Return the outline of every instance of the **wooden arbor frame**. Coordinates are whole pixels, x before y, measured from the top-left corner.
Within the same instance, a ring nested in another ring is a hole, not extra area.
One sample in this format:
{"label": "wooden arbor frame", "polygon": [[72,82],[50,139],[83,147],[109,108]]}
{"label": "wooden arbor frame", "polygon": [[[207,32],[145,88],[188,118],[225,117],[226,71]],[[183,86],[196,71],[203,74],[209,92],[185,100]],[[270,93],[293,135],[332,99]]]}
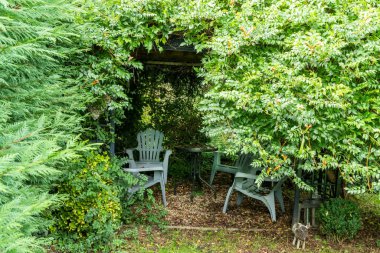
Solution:
{"label": "wooden arbor frame", "polygon": [[184,41],[181,35],[172,35],[168,40],[166,44],[162,46],[163,51],[159,51],[155,45],[149,53],[145,48],[142,47],[136,50],[133,55],[136,59],[147,65],[158,65],[181,66],[200,66],[202,65],[201,61],[204,54],[202,53],[197,53],[193,46],[185,46],[181,45]]}

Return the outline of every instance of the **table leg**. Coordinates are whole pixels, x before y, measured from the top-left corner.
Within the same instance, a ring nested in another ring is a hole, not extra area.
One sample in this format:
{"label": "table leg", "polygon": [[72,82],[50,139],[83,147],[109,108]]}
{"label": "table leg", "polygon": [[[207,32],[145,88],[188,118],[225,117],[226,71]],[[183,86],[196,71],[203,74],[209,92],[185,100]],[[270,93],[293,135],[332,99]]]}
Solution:
{"label": "table leg", "polygon": [[194,195],[194,190],[195,186],[196,176],[194,165],[194,160],[193,156],[196,156],[192,154],[190,158],[191,160],[191,173],[192,183],[190,197],[191,201],[193,201]]}
{"label": "table leg", "polygon": [[199,170],[200,154],[198,153],[192,153],[190,157],[191,174],[192,180],[191,195],[190,197],[192,202],[195,194],[195,187],[197,183],[198,187],[201,186],[201,183],[199,179]]}
{"label": "table leg", "polygon": [[209,183],[202,178],[201,177],[200,173],[199,175],[199,179],[212,190],[214,197],[215,200],[216,196],[216,191],[213,186],[209,184]]}
{"label": "table leg", "polygon": [[201,157],[201,153],[193,153],[193,154],[191,157],[191,164],[192,168],[193,180],[191,194],[191,200],[193,200],[194,194],[194,189],[196,181],[199,186],[202,187],[202,183],[206,184],[212,191],[215,199],[216,197],[216,192],[213,186],[212,186],[201,177],[201,164],[202,160]]}
{"label": "table leg", "polygon": [[214,197],[215,199],[216,197],[216,192],[213,186],[211,185],[205,180],[201,177],[201,164],[202,162],[201,157],[201,153],[200,154],[199,152],[198,157],[199,155],[198,160],[199,158],[198,163],[198,177],[200,181],[201,182],[202,182],[212,190]]}

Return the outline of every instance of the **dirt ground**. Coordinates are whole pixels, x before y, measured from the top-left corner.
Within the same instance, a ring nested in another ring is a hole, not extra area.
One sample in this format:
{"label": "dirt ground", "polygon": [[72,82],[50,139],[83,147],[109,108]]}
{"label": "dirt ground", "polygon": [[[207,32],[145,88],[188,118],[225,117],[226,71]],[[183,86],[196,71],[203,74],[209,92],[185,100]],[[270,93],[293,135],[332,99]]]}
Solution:
{"label": "dirt ground", "polygon": [[[226,214],[222,213],[222,209],[227,192],[232,182],[231,176],[223,173],[218,173],[214,181],[214,186],[216,190],[216,198],[214,198],[211,190],[207,187],[203,186],[202,191],[197,192],[193,200],[190,200],[191,186],[189,182],[184,182],[178,185],[176,195],[174,195],[174,190],[173,183],[169,182],[166,189],[168,206],[166,207],[168,213],[165,219],[172,230],[179,230],[183,236],[200,236],[205,233],[217,233],[217,231],[225,231],[222,233],[233,236],[231,238],[238,236],[237,243],[249,242],[254,238],[258,236],[264,240],[270,240],[279,245],[270,250],[256,251],[259,252],[288,252],[294,249],[292,245],[293,236],[291,230],[291,226],[293,203],[293,192],[291,184],[283,184],[283,191],[285,207],[286,212],[282,214],[276,202],[277,222],[272,222],[268,210],[262,202],[249,198],[245,198],[241,206],[236,205],[236,194],[234,194],[229,203],[229,209]],[[340,252],[380,252],[378,244],[380,239],[380,225],[379,216],[370,213],[363,213],[363,228],[352,242],[334,242],[327,240],[324,236],[319,234],[318,229],[310,229],[307,245],[307,249],[316,249],[316,252],[330,252],[328,249]],[[163,241],[168,241],[173,235],[167,232],[155,232],[161,235],[157,237],[163,237]],[[161,196],[158,187],[154,192],[158,203],[161,203]],[[252,252],[243,247],[241,252]],[[328,246],[327,251],[321,250]]]}
{"label": "dirt ground", "polygon": [[222,210],[227,192],[232,182],[231,178],[228,174],[218,173],[213,184],[216,190],[216,198],[214,198],[212,190],[203,184],[202,191],[196,192],[193,201],[190,200],[191,186],[189,182],[184,182],[178,185],[176,195],[174,195],[173,184],[169,184],[167,190],[168,214],[166,218],[170,225],[175,226],[213,227],[222,228],[257,229],[268,229],[275,230],[288,229],[287,225],[291,223],[291,202],[286,192],[284,192],[284,200],[286,213],[282,214],[280,209],[276,205],[277,222],[272,222],[267,208],[261,201],[245,198],[243,202],[240,206],[236,206],[236,198],[237,194],[234,193],[229,203],[229,209],[225,215]]}

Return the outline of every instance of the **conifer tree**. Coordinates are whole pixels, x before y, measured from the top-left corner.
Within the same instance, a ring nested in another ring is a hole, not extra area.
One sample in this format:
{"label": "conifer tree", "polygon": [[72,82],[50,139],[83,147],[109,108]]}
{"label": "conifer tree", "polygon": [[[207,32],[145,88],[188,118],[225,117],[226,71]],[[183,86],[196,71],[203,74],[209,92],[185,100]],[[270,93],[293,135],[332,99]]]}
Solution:
{"label": "conifer tree", "polygon": [[72,30],[72,7],[68,2],[53,0],[1,0],[0,5],[0,228],[0,252],[34,252],[43,251],[42,240],[36,236],[47,229],[48,222],[40,216],[46,209],[59,201],[58,197],[49,193],[52,181],[65,169],[65,162],[76,156],[78,150],[87,149],[86,145],[77,140],[81,130],[79,113],[84,107],[87,97],[73,80],[78,73],[77,67],[67,60],[71,54],[76,53],[76,38]]}

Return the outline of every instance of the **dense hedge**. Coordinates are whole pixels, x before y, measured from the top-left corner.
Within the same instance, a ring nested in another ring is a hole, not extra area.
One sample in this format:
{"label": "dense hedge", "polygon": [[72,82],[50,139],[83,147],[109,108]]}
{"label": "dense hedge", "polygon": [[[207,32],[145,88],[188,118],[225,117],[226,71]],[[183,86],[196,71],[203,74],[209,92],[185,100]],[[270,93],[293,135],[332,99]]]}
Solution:
{"label": "dense hedge", "polygon": [[51,194],[52,184],[66,168],[65,164],[78,156],[78,151],[87,150],[86,146],[77,136],[84,131],[81,126],[82,116],[86,102],[90,97],[79,88],[77,80],[80,70],[70,64],[76,61],[68,59],[75,56],[77,50],[76,37],[72,23],[73,6],[66,2],[51,0],[6,0],[0,2],[0,228],[0,252],[35,252],[44,251],[40,243],[47,243],[46,239],[37,239],[37,235],[46,235],[51,221],[42,217],[49,208],[59,203],[60,196]]}
{"label": "dense hedge", "polygon": [[301,1],[278,0],[274,1],[232,1],[224,17],[218,20],[220,25],[207,45],[212,49],[210,56],[204,62],[204,74],[205,82],[212,83],[212,88],[206,95],[201,107],[205,114],[206,131],[234,151],[241,149],[255,153],[260,157],[255,162],[255,166],[267,168],[267,174],[289,175],[300,186],[306,187],[296,177],[296,170],[314,171],[331,169],[338,170],[345,181],[348,190],[353,193],[361,193],[367,190],[380,191],[380,171],[379,167],[380,145],[380,119],[379,78],[380,64],[378,57],[380,50],[380,5],[378,1]]}

